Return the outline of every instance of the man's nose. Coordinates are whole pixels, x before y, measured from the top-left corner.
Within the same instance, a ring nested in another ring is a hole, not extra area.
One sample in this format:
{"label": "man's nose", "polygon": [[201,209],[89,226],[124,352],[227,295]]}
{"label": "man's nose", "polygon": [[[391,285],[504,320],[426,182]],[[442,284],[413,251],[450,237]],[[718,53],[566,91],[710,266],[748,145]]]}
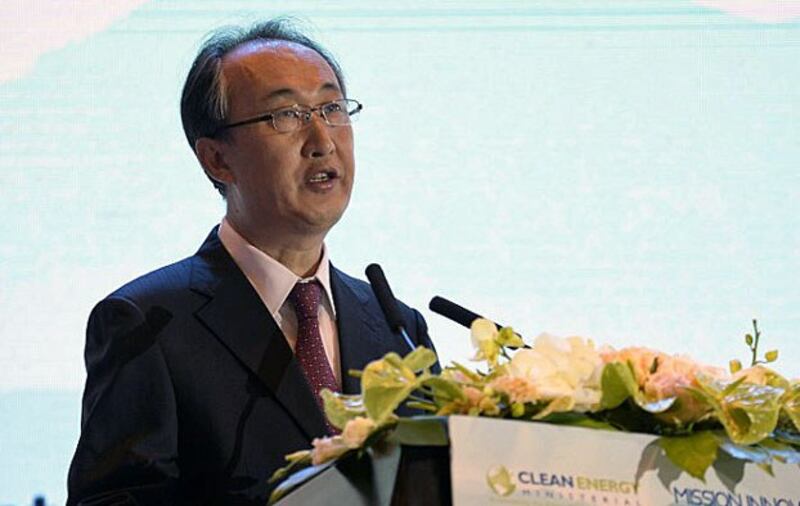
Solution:
{"label": "man's nose", "polygon": [[312,158],[320,158],[332,154],[335,150],[335,146],[331,134],[330,127],[322,116],[318,111],[312,111],[309,123],[306,128],[307,137],[302,150],[302,156]]}

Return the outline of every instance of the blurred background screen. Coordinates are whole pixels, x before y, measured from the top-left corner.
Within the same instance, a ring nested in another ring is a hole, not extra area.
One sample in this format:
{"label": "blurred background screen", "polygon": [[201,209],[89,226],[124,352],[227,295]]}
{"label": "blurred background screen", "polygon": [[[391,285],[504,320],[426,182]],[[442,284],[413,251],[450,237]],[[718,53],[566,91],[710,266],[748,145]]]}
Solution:
{"label": "blurred background screen", "polygon": [[343,65],[350,95],[366,106],[355,128],[358,180],[348,213],[327,238],[334,264],[359,277],[369,262],[381,262],[397,296],[423,311],[443,361],[466,361],[471,354],[467,331],[427,311],[428,299],[439,294],[513,327],[531,339],[540,332],[591,337],[599,344],[651,346],[725,367],[730,358],[749,359],[743,337],[757,317],[766,349],[781,350],[776,367],[788,376],[800,376],[800,295],[798,265],[800,254],[800,121],[800,2],[728,0],[544,1],[489,0],[376,2],[372,1],[4,0],[0,5],[0,190],[2,194],[0,257],[0,505],[29,503],[39,493],[51,504],[66,500],[66,471],[78,437],[86,318],[93,305],[122,282],[193,253],[224,212],[223,202],[204,177],[183,136],[177,107],[182,84],[199,43],[211,28],[287,14],[298,16]]}

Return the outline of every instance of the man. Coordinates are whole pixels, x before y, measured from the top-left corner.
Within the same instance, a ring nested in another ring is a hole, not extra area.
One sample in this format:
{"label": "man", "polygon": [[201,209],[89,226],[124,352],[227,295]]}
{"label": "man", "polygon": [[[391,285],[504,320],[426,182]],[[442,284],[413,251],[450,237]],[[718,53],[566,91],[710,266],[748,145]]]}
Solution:
{"label": "man", "polygon": [[[354,178],[352,118],[362,107],[347,97],[339,66],[323,49],[281,19],[260,24],[251,29],[222,31],[204,43],[186,80],[181,105],[185,133],[205,172],[226,199],[226,214],[195,255],[130,282],[99,303],[90,315],[85,356],[88,374],[83,403],[82,432],[70,470],[68,504],[264,504],[271,488],[267,480],[289,452],[310,447],[312,438],[331,433],[320,408],[319,392],[323,387],[356,394],[359,382],[346,374],[389,352],[408,353],[408,345],[389,330],[369,286],[331,267],[323,240],[348,205]],[[432,347],[421,315],[414,310],[401,306],[414,343]]]}

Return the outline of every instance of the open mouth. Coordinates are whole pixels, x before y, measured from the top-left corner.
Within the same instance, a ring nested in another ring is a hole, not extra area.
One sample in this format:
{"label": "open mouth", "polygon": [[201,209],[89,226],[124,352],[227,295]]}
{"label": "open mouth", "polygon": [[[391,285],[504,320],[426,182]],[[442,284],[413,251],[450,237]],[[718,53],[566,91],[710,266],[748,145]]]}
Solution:
{"label": "open mouth", "polygon": [[322,170],[313,173],[307,180],[310,183],[316,184],[317,183],[324,183],[332,180],[337,178],[339,176],[335,170]]}

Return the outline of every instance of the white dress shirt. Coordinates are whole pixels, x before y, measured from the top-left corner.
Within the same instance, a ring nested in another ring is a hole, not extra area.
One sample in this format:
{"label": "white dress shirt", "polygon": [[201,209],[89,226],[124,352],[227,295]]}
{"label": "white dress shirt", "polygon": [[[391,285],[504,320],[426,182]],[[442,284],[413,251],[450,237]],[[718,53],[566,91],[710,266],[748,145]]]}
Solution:
{"label": "white dress shirt", "polygon": [[246,241],[224,218],[218,230],[218,237],[237,265],[243,272],[282,331],[292,351],[296,346],[298,326],[295,311],[287,298],[297,282],[316,279],[323,288],[324,293],[319,310],[319,322],[320,332],[327,358],[337,382],[341,387],[341,379],[338,334],[336,324],[336,315],[330,283],[330,270],[327,249],[323,243],[322,256],[317,270],[313,276],[306,278],[300,278],[279,262]]}

